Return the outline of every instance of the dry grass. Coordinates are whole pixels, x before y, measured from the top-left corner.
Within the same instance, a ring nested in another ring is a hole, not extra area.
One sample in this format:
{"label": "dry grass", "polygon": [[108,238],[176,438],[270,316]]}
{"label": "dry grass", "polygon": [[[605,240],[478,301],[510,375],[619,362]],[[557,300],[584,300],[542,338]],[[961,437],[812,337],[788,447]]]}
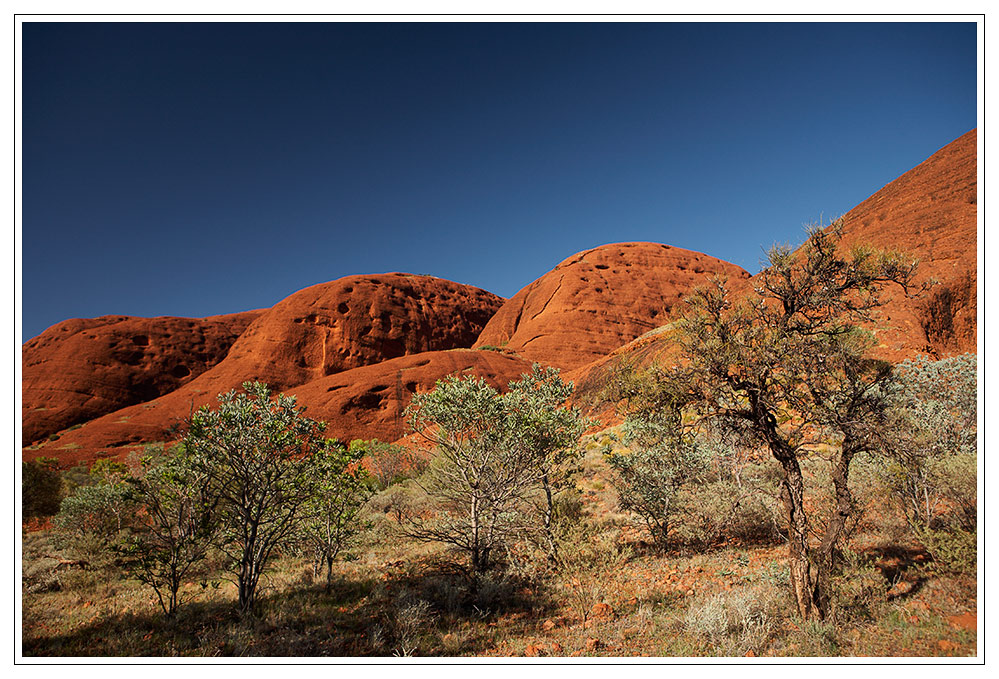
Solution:
{"label": "dry grass", "polygon": [[390,514],[371,514],[372,527],[355,550],[357,560],[337,564],[335,584],[327,594],[306,560],[291,553],[281,556],[267,575],[257,614],[241,618],[235,611],[235,587],[217,575],[215,581],[185,583],[186,600],[174,621],[162,617],[151,591],[109,568],[65,563],[45,531],[25,534],[23,561],[24,656],[521,656],[964,656],[976,654],[976,633],[967,628],[968,613],[977,610],[975,576],[933,570],[919,546],[909,542],[876,506],[853,534],[835,589],[833,613],[825,624],[801,624],[790,612],[783,544],[776,538],[746,540],[730,536],[711,544],[679,544],[664,554],[649,547],[631,517],[620,511],[607,466],[595,444],[586,452],[578,488],[580,522],[564,537],[564,569],[555,572],[526,552],[516,554],[509,572],[491,574],[473,586],[450,565],[451,555],[437,546],[405,542],[394,531]]}

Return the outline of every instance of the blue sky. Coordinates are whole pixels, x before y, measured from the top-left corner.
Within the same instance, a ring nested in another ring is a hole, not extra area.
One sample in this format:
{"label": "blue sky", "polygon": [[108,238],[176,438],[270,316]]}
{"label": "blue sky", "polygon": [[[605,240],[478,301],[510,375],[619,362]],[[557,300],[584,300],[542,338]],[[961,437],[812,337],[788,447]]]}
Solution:
{"label": "blue sky", "polygon": [[803,224],[843,213],[977,124],[976,28],[974,23],[298,24],[24,23],[23,33],[23,340],[66,318],[111,314],[203,316],[267,307],[303,287],[350,274],[395,271],[433,274],[509,296],[575,252],[609,242],[654,241],[705,252],[756,272],[764,249],[775,242],[801,242]]}

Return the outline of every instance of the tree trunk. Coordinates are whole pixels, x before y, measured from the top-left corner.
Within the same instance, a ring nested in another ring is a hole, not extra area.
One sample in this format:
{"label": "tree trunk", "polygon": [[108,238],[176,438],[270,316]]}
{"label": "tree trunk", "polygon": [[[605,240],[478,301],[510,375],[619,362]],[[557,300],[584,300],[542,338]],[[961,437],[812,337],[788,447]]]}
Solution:
{"label": "tree trunk", "polygon": [[326,555],[325,559],[326,561],[326,577],[325,592],[328,593],[331,591],[332,583],[332,573],[334,558],[332,553]]}
{"label": "tree trunk", "polygon": [[552,527],[554,511],[554,503],[552,489],[546,472],[542,477],[543,488],[546,496],[546,505],[543,517],[543,524],[549,552],[549,558],[551,562],[557,564],[559,561],[559,556],[557,544],[554,536]]}
{"label": "tree trunk", "polygon": [[475,576],[477,577],[482,566],[479,541],[479,515],[477,498],[473,497],[471,503],[470,513],[471,531],[471,552],[472,570]]}
{"label": "tree trunk", "polygon": [[790,585],[795,598],[799,614],[803,620],[818,620],[822,618],[822,613],[817,603],[817,594],[818,584],[812,570],[808,546],[808,520],[803,507],[804,487],[800,465],[794,451],[784,445],[772,446],[771,451],[782,467],[784,473],[782,492],[788,523]]}
{"label": "tree trunk", "polygon": [[848,484],[850,464],[855,453],[854,444],[850,439],[846,439],[843,443],[839,459],[832,471],[832,480],[834,485],[836,500],[835,510],[827,526],[817,553],[816,563],[817,601],[823,618],[829,611],[829,580],[834,562],[835,548],[853,512],[853,503]]}

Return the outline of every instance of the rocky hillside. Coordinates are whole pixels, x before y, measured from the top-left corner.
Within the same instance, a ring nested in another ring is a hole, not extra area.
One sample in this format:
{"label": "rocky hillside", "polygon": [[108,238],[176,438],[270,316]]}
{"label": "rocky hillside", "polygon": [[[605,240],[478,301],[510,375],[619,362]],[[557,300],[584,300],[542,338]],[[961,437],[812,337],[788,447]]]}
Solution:
{"label": "rocky hillside", "polygon": [[122,316],[108,316],[92,319],[73,319],[56,324],[22,346],[23,442],[27,445],[69,427],[134,404],[150,400],[168,393],[189,382],[224,359],[236,339],[261,312],[250,312],[204,318],[142,318]]}
{"label": "rocky hillside", "polygon": [[[402,414],[413,393],[431,389],[436,380],[455,373],[479,375],[500,388],[538,362],[562,368],[576,384],[579,400],[595,403],[615,366],[623,360],[640,363],[672,359],[668,327],[689,291],[716,275],[725,276],[735,293],[749,292],[752,280],[745,270],[707,255],[655,243],[623,243],[603,246],[573,255],[506,301],[483,290],[433,277],[397,273],[348,277],[300,290],[268,310],[203,319],[139,319],[120,316],[62,322],[23,346],[24,457],[55,456],[65,466],[94,459],[101,452],[123,458],[139,444],[172,439],[192,411],[248,380],[261,380],[298,397],[311,416],[328,421],[330,437],[396,439],[406,434]],[[908,251],[921,259],[919,279],[936,283],[917,299],[890,290],[880,316],[873,326],[880,354],[894,360],[926,353],[938,357],[976,350],[977,333],[977,134],[972,130],[876,193],[845,215],[846,240]]]}
{"label": "rocky hillside", "polygon": [[[878,355],[896,361],[924,354],[939,358],[977,350],[977,130],[973,130],[948,145],[871,196],[844,216],[846,244],[861,243],[908,252],[920,259],[916,284],[935,281],[928,291],[908,297],[897,288],[887,288],[882,297],[886,303],[869,329],[875,333]],[[641,364],[672,360],[673,345],[664,326],[663,332],[653,331],[568,374],[577,383],[577,394],[589,403],[599,403],[602,389],[614,367],[623,361]]]}
{"label": "rocky hillside", "polygon": [[[234,343],[230,338],[225,358],[156,398],[131,398],[132,407],[94,410],[83,427],[53,430],[60,440],[29,447],[25,454],[79,460],[89,459],[102,450],[117,454],[121,448],[167,438],[196,407],[214,403],[218,393],[239,387],[246,380],[263,380],[278,390],[287,390],[322,377],[409,354],[469,347],[504,300],[483,290],[433,277],[395,274],[352,276],[301,290],[256,316]],[[89,382],[87,365],[75,366],[76,355],[65,351],[59,356],[80,378],[75,391],[85,395],[99,390],[95,383]],[[188,352],[197,346],[178,343],[178,351],[156,364],[159,371],[170,375],[189,363]],[[24,387],[26,408],[47,390],[25,380]],[[37,338],[58,331],[58,325]],[[25,446],[37,440],[24,437]]]}
{"label": "rocky hillside", "polygon": [[845,215],[845,239],[847,243],[859,242],[908,252],[920,258],[917,283],[934,279],[937,283],[919,298],[908,299],[897,290],[888,290],[880,321],[874,326],[882,354],[893,360],[925,353],[938,358],[977,350],[977,130],[972,130],[943,148],[921,164],[887,185]]}
{"label": "rocky hillside", "polygon": [[602,246],[573,255],[523,289],[505,303],[485,327],[474,347],[495,346],[514,352],[524,358],[565,369],[574,369],[598,359],[631,340],[664,323],[673,309],[688,292],[714,275],[726,276],[737,286],[749,278],[749,274],[739,267],[704,254],[656,243],[622,243]]}

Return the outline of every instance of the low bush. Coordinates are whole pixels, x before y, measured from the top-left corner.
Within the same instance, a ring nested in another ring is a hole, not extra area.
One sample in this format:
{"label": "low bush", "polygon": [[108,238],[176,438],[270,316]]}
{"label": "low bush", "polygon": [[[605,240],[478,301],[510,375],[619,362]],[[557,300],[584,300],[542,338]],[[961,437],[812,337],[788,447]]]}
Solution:
{"label": "low bush", "polygon": [[758,655],[763,652],[778,630],[779,622],[790,603],[786,590],[771,585],[763,585],[716,594],[696,600],[688,610],[685,620],[685,626],[689,633],[709,643],[717,656],[742,656],[750,651]]}
{"label": "low bush", "polygon": [[977,530],[966,530],[958,526],[948,526],[941,528],[921,528],[916,531],[917,537],[931,555],[935,569],[945,573],[975,574],[977,570]]}
{"label": "low bush", "polygon": [[41,457],[31,461],[22,462],[22,510],[24,519],[31,518],[52,516],[58,512],[63,495],[63,484],[58,470],[56,460]]}

